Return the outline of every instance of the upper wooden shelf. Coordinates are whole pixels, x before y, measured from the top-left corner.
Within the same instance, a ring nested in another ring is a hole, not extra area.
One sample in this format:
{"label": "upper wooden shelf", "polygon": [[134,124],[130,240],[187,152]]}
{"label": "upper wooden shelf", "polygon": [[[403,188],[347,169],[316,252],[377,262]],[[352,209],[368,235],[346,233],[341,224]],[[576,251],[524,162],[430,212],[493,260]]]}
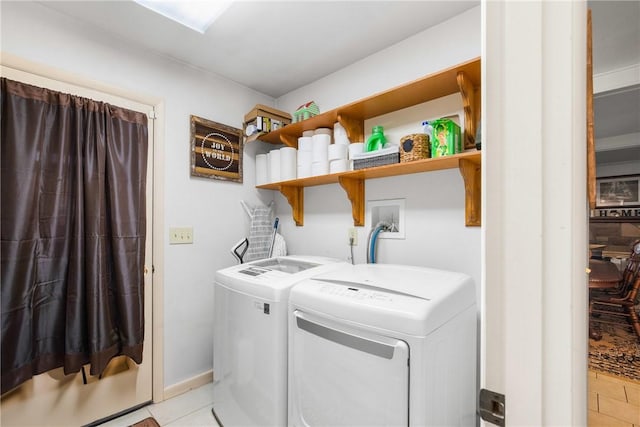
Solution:
{"label": "upper wooden shelf", "polygon": [[297,225],[303,225],[303,203],[305,187],[339,183],[346,192],[352,206],[352,213],[355,226],[363,226],[365,209],[364,182],[369,179],[448,169],[459,168],[464,180],[465,190],[465,222],[467,226],[480,226],[481,172],[481,153],[475,150],[474,140],[476,125],[480,116],[480,89],[481,75],[480,58],[472,60],[332,110],[311,118],[260,136],[256,139],[269,143],[282,144],[297,148],[298,139],[304,131],[324,127],[333,128],[338,121],[345,129],[351,142],[364,141],[364,121],[379,116],[455,93],[461,94],[465,118],[464,146],[467,151],[456,155],[388,165],[359,170],[260,185],[256,188],[278,190],[287,198],[292,208],[292,215]]}
{"label": "upper wooden shelf", "polygon": [[[370,119],[385,114],[432,100],[455,93],[462,93],[469,98],[472,110],[476,116],[479,105],[473,92],[473,88],[479,88],[481,79],[480,58],[472,60],[388,90],[326,112],[303,121],[291,124],[277,130],[257,137],[260,141],[297,147],[297,138],[301,136],[303,131],[326,127],[332,128],[336,122],[340,122],[347,131],[349,138],[352,142],[364,141],[364,120]],[[465,123],[465,127],[475,129],[475,118],[469,123]],[[471,136],[476,132],[466,132]]]}

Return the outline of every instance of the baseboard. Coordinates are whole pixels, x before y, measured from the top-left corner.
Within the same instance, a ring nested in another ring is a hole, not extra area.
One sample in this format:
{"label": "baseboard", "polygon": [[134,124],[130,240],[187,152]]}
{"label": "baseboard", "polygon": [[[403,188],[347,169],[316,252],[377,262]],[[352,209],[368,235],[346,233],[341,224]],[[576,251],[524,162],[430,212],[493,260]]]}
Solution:
{"label": "baseboard", "polygon": [[164,400],[166,400],[184,393],[195,388],[197,388],[213,381],[213,370],[208,370],[208,371],[188,379],[176,384],[170,386],[164,389]]}

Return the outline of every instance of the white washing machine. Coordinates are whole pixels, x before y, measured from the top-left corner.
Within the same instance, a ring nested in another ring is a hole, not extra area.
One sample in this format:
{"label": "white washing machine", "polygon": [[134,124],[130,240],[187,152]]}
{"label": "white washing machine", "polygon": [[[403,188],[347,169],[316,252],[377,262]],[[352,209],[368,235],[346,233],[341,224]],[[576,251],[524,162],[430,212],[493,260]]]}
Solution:
{"label": "white washing machine", "polygon": [[290,294],[289,337],[289,426],[476,426],[476,342],[477,314],[474,285],[470,277],[464,274],[410,266],[375,264],[366,264],[344,267],[303,281],[293,287]]}
{"label": "white washing machine", "polygon": [[214,298],[214,329],[213,366],[214,370],[213,401],[213,414],[222,426],[285,426],[287,421],[287,321],[288,297],[291,286],[303,279],[328,271],[346,263],[335,259],[305,256],[287,256],[256,261],[227,268],[216,272]]}

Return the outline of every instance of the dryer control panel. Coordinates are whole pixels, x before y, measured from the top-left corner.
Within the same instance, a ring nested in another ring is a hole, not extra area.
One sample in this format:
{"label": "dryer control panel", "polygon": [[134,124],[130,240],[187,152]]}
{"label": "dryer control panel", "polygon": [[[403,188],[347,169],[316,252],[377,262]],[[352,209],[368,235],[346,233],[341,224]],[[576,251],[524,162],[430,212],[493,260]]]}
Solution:
{"label": "dryer control panel", "polygon": [[350,298],[360,300],[372,300],[393,302],[393,297],[389,294],[377,291],[355,287],[330,284],[325,284],[320,288],[320,292],[340,297]]}

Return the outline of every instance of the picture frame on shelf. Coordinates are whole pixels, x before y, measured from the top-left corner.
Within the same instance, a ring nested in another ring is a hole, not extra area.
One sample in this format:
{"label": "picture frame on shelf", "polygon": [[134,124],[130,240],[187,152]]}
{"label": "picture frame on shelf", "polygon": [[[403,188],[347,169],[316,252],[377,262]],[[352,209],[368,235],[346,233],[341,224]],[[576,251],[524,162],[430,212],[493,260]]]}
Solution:
{"label": "picture frame on shelf", "polygon": [[611,207],[623,207],[640,206],[640,175],[626,175],[622,176],[596,178],[596,208]]}

